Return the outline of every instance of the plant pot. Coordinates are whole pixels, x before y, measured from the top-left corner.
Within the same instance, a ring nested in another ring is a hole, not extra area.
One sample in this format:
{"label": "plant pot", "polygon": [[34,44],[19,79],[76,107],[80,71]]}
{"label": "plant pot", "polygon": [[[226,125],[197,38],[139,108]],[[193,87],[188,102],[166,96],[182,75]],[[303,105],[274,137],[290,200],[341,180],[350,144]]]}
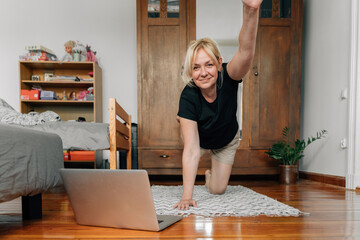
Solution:
{"label": "plant pot", "polygon": [[296,184],[298,171],[298,166],[296,165],[280,165],[280,184],[285,184],[287,185]]}

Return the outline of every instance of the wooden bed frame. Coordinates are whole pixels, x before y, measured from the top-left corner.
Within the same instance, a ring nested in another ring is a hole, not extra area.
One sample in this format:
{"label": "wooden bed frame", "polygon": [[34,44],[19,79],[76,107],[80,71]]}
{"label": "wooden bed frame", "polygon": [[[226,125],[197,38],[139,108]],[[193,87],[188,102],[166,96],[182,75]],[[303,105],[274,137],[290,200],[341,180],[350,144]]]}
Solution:
{"label": "wooden bed frame", "polygon": [[117,151],[122,150],[126,150],[126,163],[127,169],[132,169],[131,160],[132,153],[131,148],[131,116],[117,103],[115,98],[109,98],[109,130],[110,152],[110,169],[118,169],[117,162]]}

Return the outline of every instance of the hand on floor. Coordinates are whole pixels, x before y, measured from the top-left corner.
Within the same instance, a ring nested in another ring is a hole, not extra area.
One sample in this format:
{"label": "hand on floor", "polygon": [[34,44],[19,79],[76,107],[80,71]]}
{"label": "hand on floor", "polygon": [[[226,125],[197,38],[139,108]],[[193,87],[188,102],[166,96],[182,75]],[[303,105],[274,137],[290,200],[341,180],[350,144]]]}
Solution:
{"label": "hand on floor", "polygon": [[173,208],[177,208],[179,210],[188,210],[190,206],[197,207],[196,201],[192,199],[188,200],[182,200],[178,203],[173,206]]}

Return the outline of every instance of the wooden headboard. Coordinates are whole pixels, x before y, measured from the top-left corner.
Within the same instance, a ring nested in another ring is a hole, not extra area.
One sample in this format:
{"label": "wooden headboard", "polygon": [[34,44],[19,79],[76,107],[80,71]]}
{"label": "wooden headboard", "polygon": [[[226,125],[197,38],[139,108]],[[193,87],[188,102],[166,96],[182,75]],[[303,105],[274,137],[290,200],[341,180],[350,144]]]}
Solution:
{"label": "wooden headboard", "polygon": [[117,150],[126,150],[127,154],[126,161],[127,165],[127,169],[132,169],[131,162],[131,116],[117,103],[115,98],[109,98],[109,129],[110,151],[110,169],[117,169]]}

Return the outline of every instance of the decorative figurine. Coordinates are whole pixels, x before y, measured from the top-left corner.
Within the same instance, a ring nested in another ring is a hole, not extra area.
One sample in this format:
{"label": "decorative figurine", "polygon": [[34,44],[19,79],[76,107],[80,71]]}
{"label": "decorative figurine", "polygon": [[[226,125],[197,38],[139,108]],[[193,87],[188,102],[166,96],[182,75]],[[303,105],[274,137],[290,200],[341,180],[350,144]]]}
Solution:
{"label": "decorative figurine", "polygon": [[61,100],[68,100],[67,95],[65,90],[63,93],[63,99]]}
{"label": "decorative figurine", "polygon": [[75,46],[72,50],[74,54],[74,59],[75,57],[75,53],[76,55],[76,60],[73,61],[82,61],[80,62],[86,61],[86,47],[81,42],[77,41],[76,40],[76,44]]}
{"label": "decorative figurine", "polygon": [[73,53],[72,51],[75,46],[76,46],[76,42],[71,40],[68,41],[64,44],[66,53],[61,60],[61,61],[68,62],[73,61]]}
{"label": "decorative figurine", "polygon": [[76,93],[77,92],[73,91],[70,93],[70,99],[73,100],[77,100]]}
{"label": "decorative figurine", "polygon": [[97,62],[97,59],[95,55],[96,55],[96,52],[95,52],[91,50],[91,46],[87,45],[86,44],[86,49],[87,53],[86,58],[87,61]]}

